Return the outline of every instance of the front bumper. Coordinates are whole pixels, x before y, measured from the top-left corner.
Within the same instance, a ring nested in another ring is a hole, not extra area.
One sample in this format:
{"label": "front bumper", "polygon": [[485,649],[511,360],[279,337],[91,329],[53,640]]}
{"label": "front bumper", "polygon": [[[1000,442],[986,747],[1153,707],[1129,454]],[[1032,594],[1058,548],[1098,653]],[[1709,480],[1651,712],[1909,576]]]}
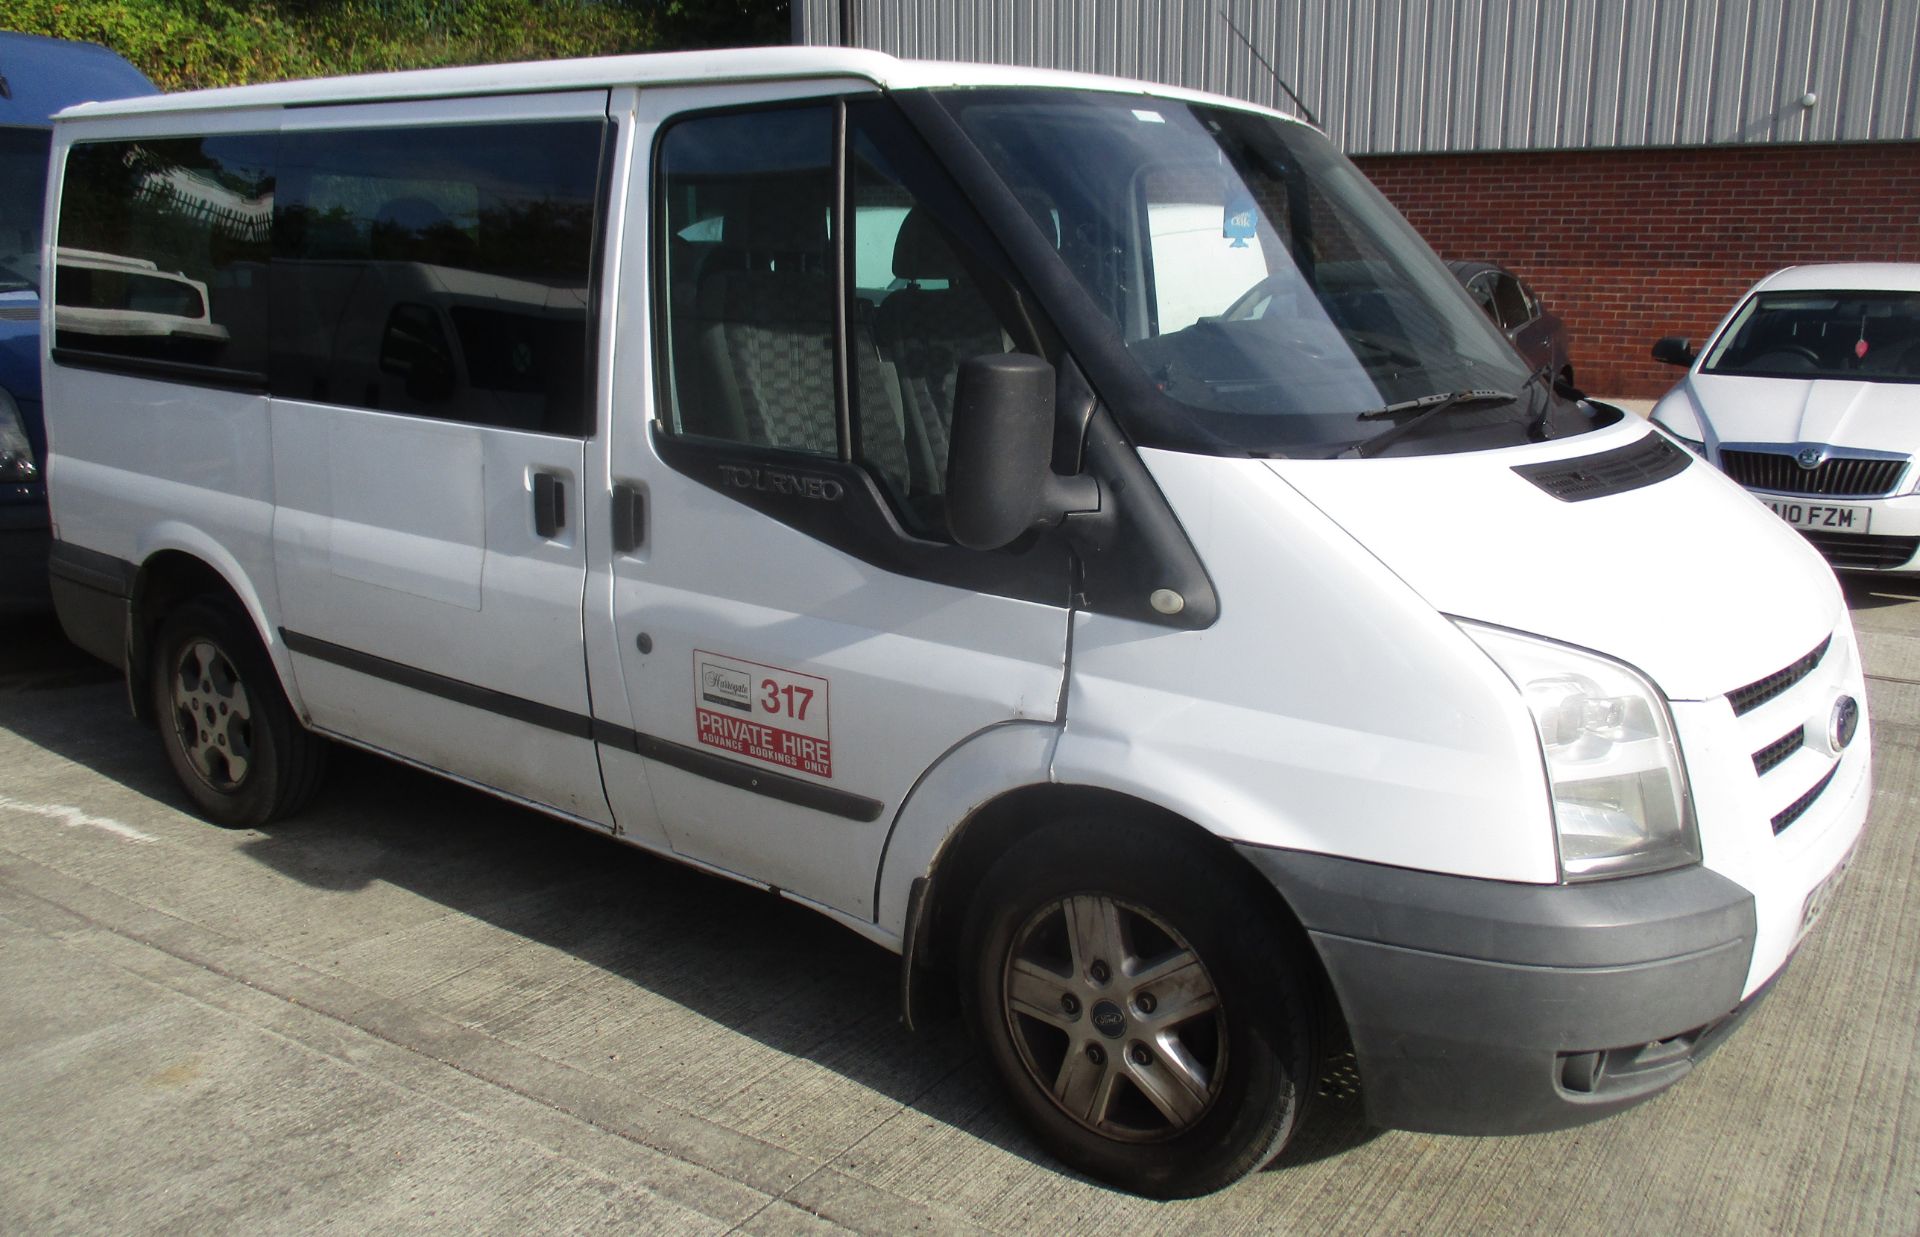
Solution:
{"label": "front bumper", "polygon": [[[0,616],[44,612],[50,608],[48,561],[51,538],[48,512],[44,491],[35,486],[16,501],[0,501]],[[7,487],[26,491],[29,487]]]}
{"label": "front bumper", "polygon": [[1238,848],[1281,892],[1307,929],[1339,999],[1356,1052],[1368,1119],[1378,1125],[1435,1133],[1514,1134],[1561,1128],[1592,1121],[1652,1096],[1684,1076],[1764,994],[1764,987],[1742,1001],[1756,934],[1754,899],[1741,886],[1703,867],[1579,885],[1534,886],[1441,875],[1290,851],[1244,846]]}

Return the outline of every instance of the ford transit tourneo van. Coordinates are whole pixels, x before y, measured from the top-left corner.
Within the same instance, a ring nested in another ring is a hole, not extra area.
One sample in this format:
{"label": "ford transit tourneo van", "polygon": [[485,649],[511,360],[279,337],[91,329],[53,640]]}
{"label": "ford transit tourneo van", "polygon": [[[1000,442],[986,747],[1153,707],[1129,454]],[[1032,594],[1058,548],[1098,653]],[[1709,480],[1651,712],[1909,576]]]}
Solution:
{"label": "ford transit tourneo van", "polygon": [[808,905],[902,955],[907,1007],[950,982],[1014,1105],[1061,1159],[1101,1179],[1157,1196],[1217,1189],[1272,1159],[1310,1112],[1317,1067],[1351,1046],[1371,1120],[1426,1132],[1520,1132],[1578,1124],[1647,1098],[1688,1072],[1770,985],[1830,895],[1864,826],[1870,771],[1860,663],[1844,602],[1827,567],[1791,528],[1643,420],[1583,399],[1529,368],[1404,221],[1314,127],[1239,102],[1131,82],[817,49],[768,49],[426,72],[222,90],[71,109],[57,123],[45,338],[57,608],[72,638],[119,665],[191,801],[216,824],[251,826],[302,806],[333,742],[367,748]]}

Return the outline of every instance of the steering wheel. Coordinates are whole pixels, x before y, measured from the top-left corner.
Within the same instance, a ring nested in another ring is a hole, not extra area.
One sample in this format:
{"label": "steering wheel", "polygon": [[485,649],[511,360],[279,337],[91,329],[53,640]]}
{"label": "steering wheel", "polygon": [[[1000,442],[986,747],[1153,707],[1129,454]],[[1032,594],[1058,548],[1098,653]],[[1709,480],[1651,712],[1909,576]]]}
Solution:
{"label": "steering wheel", "polygon": [[1804,360],[1808,365],[1818,368],[1821,364],[1821,359],[1813,349],[1804,345],[1786,344],[1773,347],[1748,363],[1750,367],[1757,369],[1770,368],[1769,362],[1777,363],[1781,359],[1790,357]]}
{"label": "steering wheel", "polygon": [[1264,277],[1249,288],[1219,315],[1220,319],[1226,321],[1248,320],[1261,316],[1254,313],[1254,308],[1276,296],[1290,281],[1291,273],[1281,272]]}

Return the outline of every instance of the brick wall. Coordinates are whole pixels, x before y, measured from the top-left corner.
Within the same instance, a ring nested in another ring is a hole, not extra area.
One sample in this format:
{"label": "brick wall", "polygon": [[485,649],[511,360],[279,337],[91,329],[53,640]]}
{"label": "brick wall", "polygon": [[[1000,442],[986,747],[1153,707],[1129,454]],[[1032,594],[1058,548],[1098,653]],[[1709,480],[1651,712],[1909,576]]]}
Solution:
{"label": "brick wall", "polygon": [[1653,340],[1670,333],[1702,340],[1746,288],[1766,273],[1792,264],[1838,261],[1920,261],[1920,142],[1847,145],[1359,157],[1356,162],[1445,259],[1493,259],[1519,272],[1568,323],[1571,355],[1578,384],[1591,393],[1653,398],[1671,386],[1680,372],[1647,356]]}

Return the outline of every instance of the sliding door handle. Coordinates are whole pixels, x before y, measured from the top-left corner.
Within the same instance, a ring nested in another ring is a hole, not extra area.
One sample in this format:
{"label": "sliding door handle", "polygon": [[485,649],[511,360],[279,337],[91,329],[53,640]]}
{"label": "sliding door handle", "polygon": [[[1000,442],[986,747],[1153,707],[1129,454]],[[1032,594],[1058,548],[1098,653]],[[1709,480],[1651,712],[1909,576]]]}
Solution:
{"label": "sliding door handle", "polygon": [[550,473],[538,472],[533,475],[534,526],[537,536],[548,539],[554,538],[566,524],[565,487],[560,477]]}

